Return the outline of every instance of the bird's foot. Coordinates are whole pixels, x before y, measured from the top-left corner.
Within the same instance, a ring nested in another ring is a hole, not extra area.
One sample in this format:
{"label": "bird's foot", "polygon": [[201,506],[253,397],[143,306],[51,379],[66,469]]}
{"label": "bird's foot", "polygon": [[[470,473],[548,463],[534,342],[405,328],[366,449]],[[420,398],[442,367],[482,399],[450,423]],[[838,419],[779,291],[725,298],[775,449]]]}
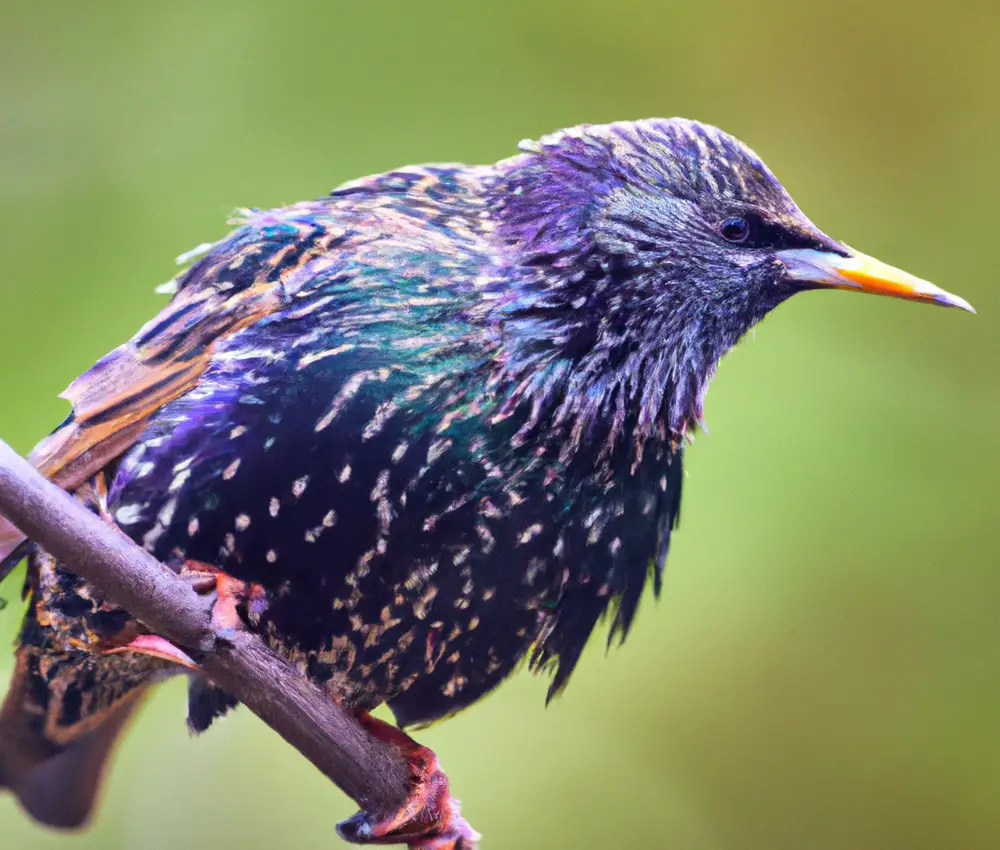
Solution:
{"label": "bird's foot", "polygon": [[396,727],[375,718],[365,712],[358,712],[358,719],[375,737],[395,745],[405,757],[410,769],[412,782],[409,797],[395,813],[376,815],[363,811],[338,824],[337,831],[344,840],[360,844],[407,844],[410,850],[475,850],[479,836],[460,815],[458,802],[450,796],[448,778],[441,769],[436,755],[429,749],[420,745]]}
{"label": "bird's foot", "polygon": [[197,561],[185,561],[180,567],[180,576],[186,579],[197,593],[205,595],[216,593],[216,600],[213,606],[211,622],[216,635],[224,640],[233,638],[236,633],[244,629],[244,620],[241,614],[241,608],[249,615],[260,614],[266,606],[266,591],[259,585],[239,580],[213,566]]}
{"label": "bird's foot", "polygon": [[[235,578],[213,566],[195,561],[185,561],[180,568],[180,573],[197,593],[204,595],[215,593],[216,599],[212,607],[211,624],[215,635],[223,640],[232,640],[238,632],[244,628],[243,611],[249,616],[259,615],[266,607],[266,593],[260,585],[248,583]],[[138,623],[131,620],[120,633],[97,641],[88,648],[92,651],[104,655],[135,653],[168,661],[193,671],[200,671],[201,667],[188,653],[163,637],[142,632]],[[115,524],[106,511],[101,509],[103,482],[102,475],[92,482],[99,512],[106,521]]]}
{"label": "bird's foot", "polygon": [[[211,622],[215,635],[223,640],[232,639],[244,626],[241,610],[252,616],[262,612],[266,606],[266,593],[260,585],[248,583],[235,578],[213,566],[193,561],[186,561],[181,565],[180,573],[197,593],[205,595],[216,593],[216,600],[212,607]],[[141,654],[165,660],[194,671],[201,671],[200,665],[183,650],[161,636],[138,632],[137,624],[131,624],[122,633],[93,647],[93,651],[106,655],[129,652]]]}

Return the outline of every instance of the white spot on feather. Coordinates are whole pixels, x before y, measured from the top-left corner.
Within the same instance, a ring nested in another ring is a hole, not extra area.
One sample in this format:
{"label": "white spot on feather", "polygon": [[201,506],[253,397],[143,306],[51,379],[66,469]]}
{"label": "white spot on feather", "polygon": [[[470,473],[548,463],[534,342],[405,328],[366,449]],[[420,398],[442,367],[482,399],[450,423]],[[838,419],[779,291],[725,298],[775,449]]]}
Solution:
{"label": "white spot on feather", "polygon": [[158,539],[164,534],[166,530],[164,526],[157,524],[143,536],[143,547],[148,551],[152,552]]}
{"label": "white spot on feather", "polygon": [[143,511],[142,505],[138,504],[124,504],[116,509],[115,514],[115,518],[118,523],[124,525],[129,525],[134,524],[141,519]]}
{"label": "white spot on feather", "polygon": [[432,442],[427,451],[427,461],[428,465],[432,464],[437,460],[452,446],[453,442],[451,439],[443,439]]}
{"label": "white spot on feather", "polygon": [[523,530],[518,539],[520,544],[527,544],[534,537],[541,533],[543,529],[543,525],[540,523],[535,523]]}
{"label": "white spot on feather", "polygon": [[485,554],[489,554],[495,546],[495,539],[490,530],[483,522],[476,526],[476,531],[481,541],[481,551]]}
{"label": "white spot on feather", "polygon": [[168,492],[173,493],[181,489],[186,481],[191,477],[191,469],[185,469],[176,475],[171,482],[168,489]]}
{"label": "white spot on feather", "polygon": [[362,385],[372,376],[372,372],[362,371],[351,375],[341,387],[327,411],[316,423],[314,431],[319,432],[329,426],[337,417],[350,400],[354,397]]}
{"label": "white spot on feather", "polygon": [[177,502],[177,498],[172,498],[165,503],[157,515],[157,520],[162,526],[167,527],[171,524],[176,506]]}
{"label": "white spot on feather", "polygon": [[390,400],[379,405],[375,412],[372,419],[365,427],[362,434],[362,441],[366,441],[377,435],[384,427],[386,423],[398,409],[398,405],[394,401]]}
{"label": "white spot on feather", "polygon": [[353,349],[356,345],[352,343],[347,343],[333,348],[322,351],[310,353],[302,356],[298,362],[297,369],[300,370],[326,357],[335,356]]}

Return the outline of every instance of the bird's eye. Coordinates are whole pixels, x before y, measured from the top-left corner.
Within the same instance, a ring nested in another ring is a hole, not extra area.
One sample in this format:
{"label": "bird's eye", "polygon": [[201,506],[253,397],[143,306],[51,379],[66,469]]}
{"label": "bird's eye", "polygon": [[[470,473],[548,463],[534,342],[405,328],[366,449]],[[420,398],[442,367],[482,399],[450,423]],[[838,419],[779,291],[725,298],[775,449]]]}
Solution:
{"label": "bird's eye", "polygon": [[725,220],[720,227],[720,231],[723,237],[728,241],[735,243],[743,243],[749,236],[750,232],[750,228],[746,219],[739,217],[732,217]]}

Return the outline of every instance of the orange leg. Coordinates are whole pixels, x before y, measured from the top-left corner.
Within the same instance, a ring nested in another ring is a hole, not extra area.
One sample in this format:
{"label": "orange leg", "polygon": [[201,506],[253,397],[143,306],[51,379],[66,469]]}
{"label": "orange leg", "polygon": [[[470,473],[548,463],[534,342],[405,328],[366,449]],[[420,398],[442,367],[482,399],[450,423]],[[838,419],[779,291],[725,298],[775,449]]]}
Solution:
{"label": "orange leg", "polygon": [[[216,635],[224,640],[243,628],[243,621],[239,612],[240,606],[246,606],[250,612],[260,612],[266,605],[266,593],[261,586],[241,581],[210,565],[193,561],[185,561],[181,568],[180,575],[188,580],[195,591],[200,594],[216,593],[216,600],[212,610],[212,622]],[[195,671],[200,670],[200,666],[185,652],[163,637],[149,634],[137,634],[133,630],[131,638],[123,636],[124,641],[103,647],[99,650],[102,654],[135,652],[163,659]]]}
{"label": "orange leg", "polygon": [[395,745],[405,757],[411,771],[412,783],[410,795],[397,812],[378,816],[362,811],[337,826],[340,836],[350,842],[361,844],[407,844],[410,850],[475,850],[479,836],[461,816],[458,803],[450,796],[448,778],[441,769],[436,755],[429,749],[420,745],[399,729],[362,711],[355,713],[360,722],[377,738]]}
{"label": "orange leg", "polygon": [[[250,612],[261,612],[266,605],[266,593],[261,586],[240,581],[211,565],[195,561],[184,561],[179,574],[188,579],[193,589],[200,594],[216,593],[217,599],[212,611],[212,623],[218,636],[224,639],[244,626],[238,610],[240,605],[247,605]],[[182,650],[164,638],[148,634],[140,634],[129,641],[128,636],[98,649],[102,654],[135,652],[171,661],[192,670],[200,670],[199,665]],[[101,470],[90,480],[87,500],[96,510],[99,517],[115,529],[121,531],[108,507],[108,486],[106,474]]]}
{"label": "orange leg", "polygon": [[249,613],[261,613],[267,604],[266,591],[259,585],[245,582],[235,578],[215,567],[198,561],[186,561],[181,566],[180,575],[188,580],[195,591],[200,594],[216,593],[216,601],[213,607],[212,623],[218,636],[224,639],[243,629],[244,625],[239,610],[243,605]]}

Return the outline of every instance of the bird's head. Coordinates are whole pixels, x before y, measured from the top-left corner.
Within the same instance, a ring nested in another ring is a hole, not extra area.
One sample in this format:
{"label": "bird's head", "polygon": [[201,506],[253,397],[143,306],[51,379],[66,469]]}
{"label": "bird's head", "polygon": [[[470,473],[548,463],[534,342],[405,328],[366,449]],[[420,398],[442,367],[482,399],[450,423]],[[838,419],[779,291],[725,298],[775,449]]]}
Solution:
{"label": "bird's head", "polygon": [[703,395],[720,357],[773,308],[798,291],[837,287],[973,310],[967,302],[935,286],[867,256],[824,234],[803,214],[781,184],[753,151],[735,138],[711,126],[683,119],[653,119],[573,128],[522,145],[523,155],[502,163],[497,210],[501,234],[515,250],[519,262],[539,272],[504,305],[513,332],[535,356],[572,361],[575,379],[589,396],[592,416],[626,396],[640,429],[679,432],[700,419]]}

